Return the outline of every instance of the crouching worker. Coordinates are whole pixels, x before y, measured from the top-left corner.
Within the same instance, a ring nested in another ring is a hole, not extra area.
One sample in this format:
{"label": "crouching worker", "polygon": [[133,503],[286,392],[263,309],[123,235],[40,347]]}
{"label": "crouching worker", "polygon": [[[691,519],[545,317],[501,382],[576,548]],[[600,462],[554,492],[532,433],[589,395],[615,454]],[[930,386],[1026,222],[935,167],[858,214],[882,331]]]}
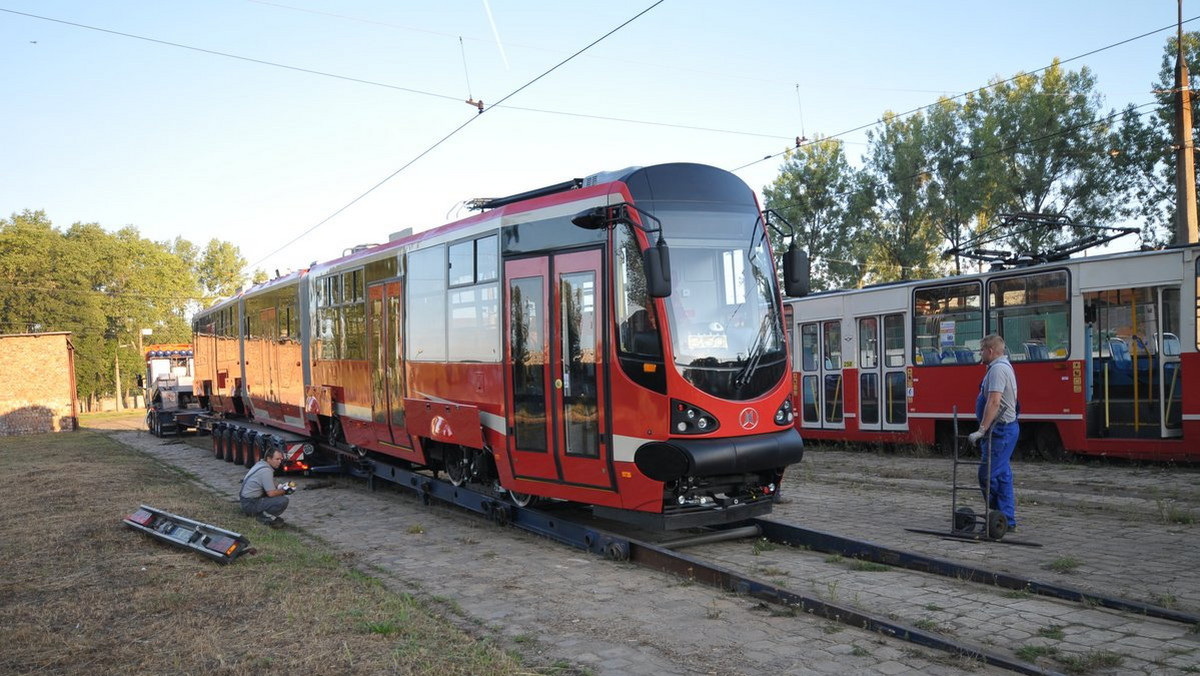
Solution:
{"label": "crouching worker", "polygon": [[285,511],[289,502],[288,493],[292,492],[291,487],[277,486],[274,482],[274,472],[283,462],[283,452],[277,448],[272,448],[250,469],[243,479],[240,494],[240,507],[246,515],[255,517],[259,522],[274,528],[283,526],[284,520],[280,515]]}

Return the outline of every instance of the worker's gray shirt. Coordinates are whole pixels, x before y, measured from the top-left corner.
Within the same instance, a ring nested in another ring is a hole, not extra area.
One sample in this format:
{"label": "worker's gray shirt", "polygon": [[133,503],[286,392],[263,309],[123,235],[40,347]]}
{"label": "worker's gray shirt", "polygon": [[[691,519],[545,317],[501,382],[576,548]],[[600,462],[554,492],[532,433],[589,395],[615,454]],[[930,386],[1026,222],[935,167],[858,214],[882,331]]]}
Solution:
{"label": "worker's gray shirt", "polygon": [[1001,399],[996,421],[1002,423],[1010,423],[1016,420],[1017,383],[1012,366],[1007,356],[1001,356],[988,364],[988,368],[983,381],[983,391],[987,393],[996,392],[1001,392]]}
{"label": "worker's gray shirt", "polygon": [[249,471],[243,480],[240,495],[241,499],[253,499],[267,497],[267,490],[275,490],[274,479],[274,471],[265,460],[259,460]]}

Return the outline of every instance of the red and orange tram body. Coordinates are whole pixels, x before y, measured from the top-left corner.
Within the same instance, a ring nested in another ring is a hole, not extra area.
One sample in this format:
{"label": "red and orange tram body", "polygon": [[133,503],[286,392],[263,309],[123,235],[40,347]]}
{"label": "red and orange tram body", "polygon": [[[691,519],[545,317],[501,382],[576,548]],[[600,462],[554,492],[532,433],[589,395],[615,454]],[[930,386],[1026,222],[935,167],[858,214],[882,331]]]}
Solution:
{"label": "red and orange tram body", "polygon": [[984,369],[979,363],[979,339],[992,332],[1003,336],[1018,380],[1022,449],[1053,457],[1065,452],[1151,460],[1200,460],[1200,355],[1197,334],[1200,246],[1187,246],[1155,251],[1103,255],[1006,270],[819,294],[787,302],[794,356],[793,388],[798,410],[797,426],[809,439],[950,445],[956,406],[962,434],[975,429],[974,404]]}
{"label": "red and orange tram body", "polygon": [[586,503],[604,515],[667,528],[736,521],[768,512],[786,467],[802,459],[803,445],[793,422],[788,357],[775,270],[755,195],[741,180],[723,170],[696,164],[668,164],[602,174],[481,204],[481,214],[360,251],[263,284],[196,315],[196,390],[217,411],[387,461],[444,471],[455,484],[474,481],[506,490],[519,505],[540,497]]}

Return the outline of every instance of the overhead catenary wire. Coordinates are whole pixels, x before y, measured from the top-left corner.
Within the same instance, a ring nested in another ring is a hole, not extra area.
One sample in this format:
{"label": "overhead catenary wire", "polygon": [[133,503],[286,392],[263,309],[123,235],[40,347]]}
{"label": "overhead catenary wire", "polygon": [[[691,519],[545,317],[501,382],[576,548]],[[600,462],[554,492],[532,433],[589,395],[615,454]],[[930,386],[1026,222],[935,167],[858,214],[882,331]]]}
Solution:
{"label": "overhead catenary wire", "polygon": [[[252,57],[124,32],[3,8],[0,11],[27,17],[152,43],[231,59],[359,84],[379,87],[448,101],[461,102],[462,98],[458,96],[409,87]],[[498,102],[488,107],[520,111],[649,126],[783,140],[793,138],[787,135],[646,120],[538,108],[502,105]],[[470,93],[469,75],[467,80],[469,99],[473,106],[479,104]],[[261,4],[281,6],[276,3],[262,2]],[[464,50],[464,72],[466,69],[466,59]],[[446,34],[433,32],[436,36]]]}
{"label": "overhead catenary wire", "polygon": [[[479,114],[472,116],[453,130],[383,179],[328,216],[301,233],[270,253],[248,266],[253,267],[282,251],[328,222],[376,190],[454,136],[470,124],[492,109],[490,108],[480,108]],[[585,46],[503,97],[496,104],[500,104],[515,96],[594,46],[660,5],[665,0],[656,0],[652,4]]]}
{"label": "overhead catenary wire", "polygon": [[[953,101],[974,94],[980,93],[1014,81],[1022,77],[1042,72],[1054,66],[1072,62],[1167,30],[1176,28],[1180,25],[1192,22],[1200,18],[1200,16],[1195,16],[1188,19],[1137,35],[1066,59],[1058,60],[1053,63],[1028,72],[1022,72],[1012,77],[950,97],[944,97],[934,102],[885,118],[880,119],[824,137],[818,140],[834,139],[879,125],[886,119],[903,118],[939,105],[943,100]],[[817,139],[798,144],[793,148],[789,148],[747,163],[730,170],[736,172],[762,162],[776,158],[801,147],[815,143]]]}

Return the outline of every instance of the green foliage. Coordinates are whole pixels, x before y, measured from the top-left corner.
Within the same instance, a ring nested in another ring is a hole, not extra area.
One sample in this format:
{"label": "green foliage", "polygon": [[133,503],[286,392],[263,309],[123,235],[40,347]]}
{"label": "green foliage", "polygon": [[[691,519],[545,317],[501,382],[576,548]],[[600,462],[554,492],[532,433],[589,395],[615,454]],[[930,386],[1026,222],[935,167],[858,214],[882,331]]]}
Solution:
{"label": "green foliage", "polygon": [[885,113],[880,129],[868,132],[869,146],[865,170],[872,180],[872,195],[874,207],[869,216],[869,234],[865,238],[871,253],[867,273],[870,282],[881,282],[902,279],[919,279],[935,276],[939,273],[938,249],[942,239],[930,207],[930,185],[933,178],[927,169],[926,147],[929,130],[924,116],[920,113],[901,118],[890,112]]}
{"label": "green foliage", "polygon": [[[1101,112],[1101,97],[1096,91],[1096,80],[1086,66],[1078,71],[1065,71],[1057,61],[1038,75],[1022,73],[1006,81],[997,82],[969,97],[965,109],[971,148],[975,155],[988,225],[998,223],[1000,213],[1066,213],[1079,223],[1109,224],[1124,213],[1119,210],[1115,165],[1110,155],[1110,135],[1115,125]],[[1050,229],[1036,228],[998,234],[1023,251],[1042,251],[1074,234]]]}
{"label": "green foliage", "polygon": [[[141,329],[152,329],[151,342],[190,342],[190,316],[203,295],[196,266],[197,247],[179,237],[173,242],[154,242],[143,237],[132,225],[111,233],[96,223],[76,223],[64,230],[55,227],[42,211],[27,210],[0,221],[0,333],[70,331],[75,349],[77,390],[83,405],[100,396],[113,395],[119,369],[121,388],[127,395],[136,388],[136,376],[144,371],[144,360],[137,350]],[[236,253],[236,247],[213,240],[208,248]]]}
{"label": "green foliage", "polygon": [[[1039,73],[994,79],[991,85],[957,100],[943,99],[921,111],[903,117],[886,111],[879,125],[868,133],[868,148],[859,170],[848,165],[839,142],[821,138],[790,152],[775,182],[764,189],[766,206],[777,210],[797,226],[800,246],[807,248],[813,262],[814,288],[823,289],[968,272],[961,257],[953,256],[952,265],[941,260],[942,251],[956,249],[979,234],[986,238],[983,248],[1011,249],[1015,253],[1041,253],[1080,234],[1082,230],[1039,225],[1003,228],[1004,215],[1017,213],[1062,214],[1083,225],[1112,225],[1134,216],[1140,204],[1166,218],[1165,202],[1174,199],[1173,184],[1162,172],[1164,137],[1161,116],[1144,123],[1142,106],[1132,106],[1121,113],[1103,111],[1094,76],[1086,67],[1071,72],[1056,62]],[[1188,34],[1189,56],[1200,62],[1200,34]]]}
{"label": "green foliage", "polygon": [[[856,245],[863,220],[862,177],[847,163],[842,142],[829,139],[818,139],[788,153],[779,175],[771,185],[764,188],[765,206],[776,211],[795,227],[797,245],[812,254],[812,286],[814,290],[834,289],[857,285],[862,276],[864,250]],[[771,231],[772,248],[777,252],[785,250],[783,238],[778,232]]]}

